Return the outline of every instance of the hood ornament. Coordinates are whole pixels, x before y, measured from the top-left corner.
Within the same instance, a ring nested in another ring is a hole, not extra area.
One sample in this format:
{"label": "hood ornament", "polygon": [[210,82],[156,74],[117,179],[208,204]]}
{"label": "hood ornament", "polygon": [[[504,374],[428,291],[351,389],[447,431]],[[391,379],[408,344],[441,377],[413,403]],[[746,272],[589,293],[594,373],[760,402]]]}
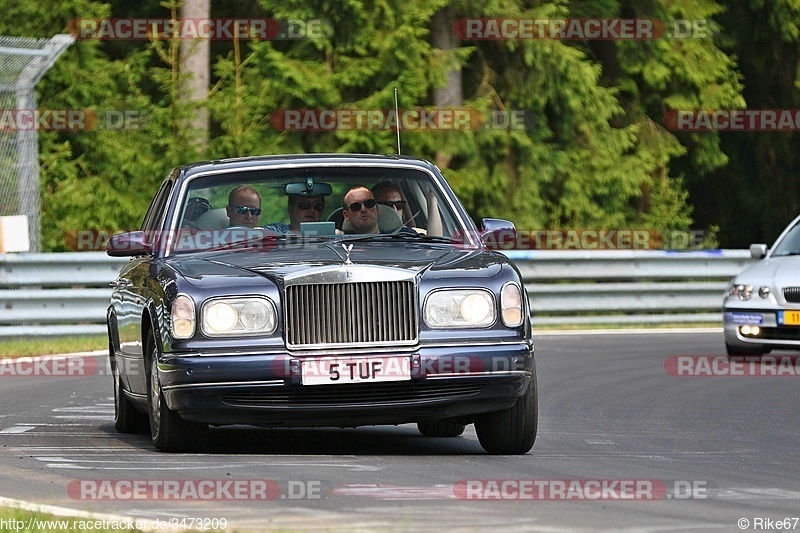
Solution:
{"label": "hood ornament", "polygon": [[346,253],[344,264],[352,264],[351,260],[350,259],[350,254],[353,247],[352,243],[348,245],[342,243],[342,247],[345,251],[345,255]]}

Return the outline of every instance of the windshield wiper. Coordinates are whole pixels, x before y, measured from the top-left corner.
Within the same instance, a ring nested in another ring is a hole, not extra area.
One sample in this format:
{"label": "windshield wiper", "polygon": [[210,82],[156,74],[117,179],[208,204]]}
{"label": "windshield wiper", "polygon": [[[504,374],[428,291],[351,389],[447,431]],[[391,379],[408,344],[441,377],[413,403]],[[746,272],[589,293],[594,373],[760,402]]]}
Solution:
{"label": "windshield wiper", "polygon": [[[194,251],[205,252],[213,252],[241,248],[250,248],[265,243],[272,242],[276,242],[279,240],[285,240],[286,235],[274,233],[270,233],[259,236],[238,240],[234,240],[216,246],[204,248],[200,246],[195,247]],[[221,236],[214,240],[222,241],[223,237]]]}
{"label": "windshield wiper", "polygon": [[354,234],[340,235],[342,241],[353,242],[375,240],[398,240],[419,241],[455,244],[449,237],[439,236],[434,236],[407,231],[397,231],[392,233],[365,234],[355,235]]}

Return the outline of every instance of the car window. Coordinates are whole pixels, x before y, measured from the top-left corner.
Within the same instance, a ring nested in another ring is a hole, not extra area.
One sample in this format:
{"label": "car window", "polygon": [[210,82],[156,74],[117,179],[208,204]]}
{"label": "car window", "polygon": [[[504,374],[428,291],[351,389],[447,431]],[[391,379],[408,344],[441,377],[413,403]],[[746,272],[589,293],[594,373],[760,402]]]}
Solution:
{"label": "car window", "polygon": [[173,182],[172,180],[165,180],[153,200],[144,218],[141,229],[147,232],[153,232],[161,229],[161,222],[163,219],[164,209],[169,197]]}

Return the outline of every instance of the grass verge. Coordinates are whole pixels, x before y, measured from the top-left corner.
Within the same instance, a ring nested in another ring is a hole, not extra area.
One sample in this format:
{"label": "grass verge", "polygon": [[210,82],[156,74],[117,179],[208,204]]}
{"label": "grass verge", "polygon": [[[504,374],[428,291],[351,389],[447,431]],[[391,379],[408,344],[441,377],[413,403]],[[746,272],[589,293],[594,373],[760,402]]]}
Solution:
{"label": "grass verge", "polygon": [[44,338],[22,338],[0,339],[0,357],[12,357],[46,355],[101,350],[107,349],[108,343],[106,335],[96,335],[92,336],[77,336]]}

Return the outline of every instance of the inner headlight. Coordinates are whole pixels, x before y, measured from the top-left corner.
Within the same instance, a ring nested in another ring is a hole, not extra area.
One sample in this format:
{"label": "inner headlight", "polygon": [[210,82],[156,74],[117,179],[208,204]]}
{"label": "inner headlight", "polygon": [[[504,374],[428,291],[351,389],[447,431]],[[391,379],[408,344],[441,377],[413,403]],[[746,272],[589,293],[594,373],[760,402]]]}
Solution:
{"label": "inner headlight", "polygon": [[424,307],[424,321],[431,328],[486,327],[492,325],[496,318],[496,308],[494,296],[489,291],[478,289],[471,289],[467,290],[441,290],[433,292],[427,297]]}
{"label": "inner headlight", "polygon": [[508,283],[502,287],[501,296],[501,315],[503,323],[508,327],[519,327],[522,323],[522,297],[520,287],[514,283]]}
{"label": "inner headlight", "polygon": [[728,293],[729,296],[738,296],[739,300],[746,301],[751,298],[753,289],[753,285],[739,284],[733,284],[729,290]]}
{"label": "inner headlight", "polygon": [[276,330],[276,314],[275,307],[269,299],[258,297],[247,297],[245,298],[220,298],[207,301],[202,308],[202,317],[201,328],[203,333],[208,336],[253,335],[270,335]]}

